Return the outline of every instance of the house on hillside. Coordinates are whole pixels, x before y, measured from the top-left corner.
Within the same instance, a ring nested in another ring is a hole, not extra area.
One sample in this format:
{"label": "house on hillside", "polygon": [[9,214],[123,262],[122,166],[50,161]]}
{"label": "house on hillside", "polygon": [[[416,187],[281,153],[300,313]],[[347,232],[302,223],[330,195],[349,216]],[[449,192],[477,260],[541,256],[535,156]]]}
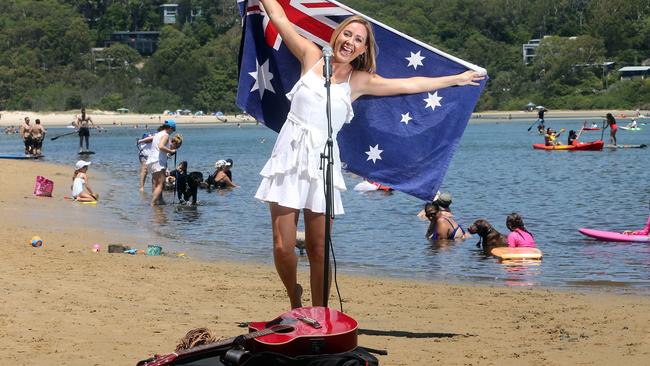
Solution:
{"label": "house on hillside", "polygon": [[650,75],[650,66],[628,66],[618,69],[620,80],[630,80],[635,78],[639,78],[643,80]]}
{"label": "house on hillside", "polygon": [[162,23],[165,24],[175,24],[177,19],[178,11],[178,4],[168,3],[170,4],[164,4],[160,5],[160,7],[162,11]]}
{"label": "house on hillside", "polygon": [[108,47],[113,44],[118,43],[124,44],[138,51],[142,56],[150,56],[157,50],[157,43],[161,32],[153,31],[136,31],[132,32],[124,31],[112,33],[109,40],[104,42],[104,46]]}
{"label": "house on hillside", "polygon": [[541,39],[532,39],[527,43],[522,45],[523,61],[525,66],[531,63],[536,54],[536,49],[539,47]]}

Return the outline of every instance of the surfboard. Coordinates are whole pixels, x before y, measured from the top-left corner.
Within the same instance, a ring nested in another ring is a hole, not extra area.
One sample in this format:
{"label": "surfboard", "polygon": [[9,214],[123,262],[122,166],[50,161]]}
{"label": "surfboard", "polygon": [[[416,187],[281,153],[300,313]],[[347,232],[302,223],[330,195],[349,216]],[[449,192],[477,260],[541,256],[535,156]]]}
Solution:
{"label": "surfboard", "polygon": [[491,250],[491,254],[501,260],[541,260],[543,256],[542,252],[538,248],[520,247],[511,248],[509,247],[498,247]]}
{"label": "surfboard", "polygon": [[67,200],[75,202],[81,204],[92,205],[96,205],[97,203],[97,201],[77,201],[73,199],[74,198],[68,196],[64,196],[64,199]]}
{"label": "surfboard", "polygon": [[650,242],[650,236],[642,235],[628,235],[617,232],[604,231],[585,228],[580,228],[579,231],[582,234],[602,241],[619,242]]}
{"label": "surfboard", "polygon": [[632,148],[645,148],[648,146],[645,144],[641,144],[637,145],[633,144],[623,145],[611,145],[609,144],[604,147],[612,149]]}
{"label": "surfboard", "polygon": [[29,155],[11,154],[2,154],[1,156],[0,154],[0,159],[16,159],[20,160],[37,159],[44,157],[44,155]]}
{"label": "surfboard", "polygon": [[93,151],[89,151],[89,150],[87,151],[83,151],[78,153],[78,155],[91,155],[96,153]]}

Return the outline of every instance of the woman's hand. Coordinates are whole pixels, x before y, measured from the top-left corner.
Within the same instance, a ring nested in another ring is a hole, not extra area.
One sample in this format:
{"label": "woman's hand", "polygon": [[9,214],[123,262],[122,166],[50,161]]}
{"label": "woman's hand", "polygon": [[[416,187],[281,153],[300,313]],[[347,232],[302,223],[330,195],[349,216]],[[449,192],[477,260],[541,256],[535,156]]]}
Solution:
{"label": "woman's hand", "polygon": [[485,79],[485,75],[482,75],[478,72],[473,70],[469,70],[465,72],[457,75],[457,79],[456,86],[462,86],[467,85],[478,86],[480,81]]}

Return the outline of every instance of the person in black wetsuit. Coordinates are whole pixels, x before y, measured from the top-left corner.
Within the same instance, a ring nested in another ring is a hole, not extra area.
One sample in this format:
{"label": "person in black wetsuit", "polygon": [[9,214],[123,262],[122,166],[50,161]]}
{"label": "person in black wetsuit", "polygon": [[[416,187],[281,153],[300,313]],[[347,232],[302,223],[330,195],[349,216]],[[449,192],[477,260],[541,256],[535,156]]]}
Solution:
{"label": "person in black wetsuit", "polygon": [[94,125],[90,116],[86,115],[85,108],[81,108],[81,115],[77,117],[76,124],[77,129],[78,127],[79,143],[79,153],[83,152],[83,142],[85,139],[86,152],[89,148],[90,125]]}

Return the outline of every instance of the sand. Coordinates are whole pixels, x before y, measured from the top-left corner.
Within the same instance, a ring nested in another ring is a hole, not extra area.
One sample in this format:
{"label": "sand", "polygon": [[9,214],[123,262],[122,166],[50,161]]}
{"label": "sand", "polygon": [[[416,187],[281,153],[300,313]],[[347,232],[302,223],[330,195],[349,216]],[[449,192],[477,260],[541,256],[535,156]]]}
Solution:
{"label": "sand", "polygon": [[[273,267],[253,263],[211,262],[173,257],[151,257],[91,252],[91,243],[128,243],[130,233],[92,228],[92,214],[102,206],[81,205],[61,199],[69,189],[71,169],[39,162],[2,160],[3,173],[0,177],[0,197],[3,225],[0,237],[4,252],[0,259],[0,365],[132,365],[151,354],[172,352],[179,338],[194,327],[205,326],[224,338],[246,332],[236,325],[241,322],[271,319],[287,310],[288,303]],[[338,275],[346,313],[358,321],[362,331],[358,341],[361,345],[388,350],[389,356],[378,356],[382,365],[647,365],[650,358],[650,297],[494,286],[412,281],[382,278]],[[32,198],[35,171],[56,181],[54,198]],[[28,243],[32,235],[39,235],[46,242],[42,248],[33,248]],[[91,178],[101,187],[101,177],[91,171]],[[306,272],[300,271],[300,282],[307,283]],[[338,301],[332,299],[330,306],[337,307]],[[308,303],[308,290],[302,301]]]}
{"label": "sand", "polygon": [[[214,116],[173,116],[158,114],[140,114],[109,112],[89,109],[88,114],[96,125],[106,126],[137,125],[142,127],[146,125],[151,128],[155,128],[166,119],[173,119],[179,124],[192,124],[207,125],[234,123],[256,123],[253,118],[245,114],[226,115],[218,118]],[[25,117],[29,117],[33,124],[37,117],[45,127],[52,126],[66,126],[76,119],[80,111],[52,112],[8,111],[0,111],[0,126],[19,126]],[[612,112],[618,120],[629,121],[631,117],[638,115],[637,111],[625,110],[549,110],[544,117],[548,120],[583,119],[593,122],[601,122],[606,113]],[[538,119],[536,111],[531,112],[521,111],[488,111],[473,113],[469,123],[520,122],[532,123]],[[648,112],[640,111],[641,115],[648,115]]]}

